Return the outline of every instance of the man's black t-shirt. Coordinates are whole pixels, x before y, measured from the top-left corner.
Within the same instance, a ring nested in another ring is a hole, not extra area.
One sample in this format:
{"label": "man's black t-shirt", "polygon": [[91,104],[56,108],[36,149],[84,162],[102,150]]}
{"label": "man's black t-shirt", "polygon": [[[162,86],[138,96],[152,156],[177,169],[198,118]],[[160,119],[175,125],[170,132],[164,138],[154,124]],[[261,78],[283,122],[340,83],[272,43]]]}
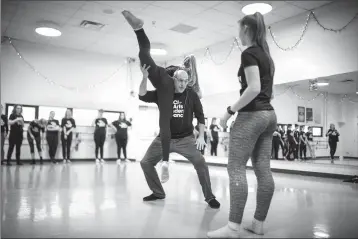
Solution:
{"label": "man's black t-shirt", "polygon": [[45,128],[41,126],[34,120],[35,121],[30,122],[28,130],[28,134],[30,131],[31,133],[34,137],[40,137],[40,131],[45,132]]}
{"label": "man's black t-shirt", "polygon": [[95,121],[95,133],[104,133],[105,135],[106,131],[106,127],[108,124],[108,123],[107,119],[102,117],[103,118],[97,118]]}
{"label": "man's black t-shirt", "polygon": [[[193,125],[193,113],[197,119],[198,123],[205,124],[205,119],[201,102],[197,94],[191,89],[187,89],[182,93],[175,93],[174,95],[172,116],[170,126],[172,139],[178,139],[186,137],[193,135],[194,126]],[[139,96],[139,99],[145,102],[158,104],[157,91],[149,91],[143,96]]]}
{"label": "man's black t-shirt", "polygon": [[7,134],[9,130],[8,125],[8,121],[6,115],[3,115],[2,113],[1,118],[1,133],[7,132],[5,133]]}
{"label": "man's black t-shirt", "polygon": [[22,121],[19,122],[19,121],[14,124],[10,126],[10,134],[12,134],[21,135],[22,137],[24,124],[24,119],[22,115],[11,114],[9,118],[9,120],[14,120],[18,118],[22,118]]}
{"label": "man's black t-shirt", "polygon": [[261,89],[260,93],[253,99],[250,103],[240,110],[241,112],[254,111],[273,110],[273,108],[270,102],[271,102],[273,82],[273,78],[270,73],[270,62],[269,58],[260,46],[253,46],[248,48],[242,53],[241,58],[241,63],[238,74],[239,79],[241,86],[240,95],[242,95],[247,88],[248,84],[245,74],[244,69],[245,67],[254,66],[258,66],[260,75]]}

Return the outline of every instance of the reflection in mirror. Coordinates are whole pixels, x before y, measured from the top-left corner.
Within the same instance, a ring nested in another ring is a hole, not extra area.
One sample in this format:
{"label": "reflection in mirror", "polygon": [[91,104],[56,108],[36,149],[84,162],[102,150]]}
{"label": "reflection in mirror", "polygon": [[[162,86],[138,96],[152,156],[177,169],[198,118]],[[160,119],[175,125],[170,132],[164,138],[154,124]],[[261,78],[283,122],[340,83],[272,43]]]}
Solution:
{"label": "reflection in mirror", "polygon": [[[275,153],[279,147],[278,158],[283,159],[315,163],[332,164],[353,165],[358,166],[358,75],[358,71],[344,74],[324,77],[313,80],[307,80],[295,82],[291,82],[286,84],[275,85],[275,97],[272,102],[277,114],[278,122],[281,126],[282,131],[281,136],[282,141],[273,142],[273,158],[275,158]],[[288,135],[288,125],[292,125],[293,138]],[[281,144],[284,144],[283,150],[286,155],[282,155],[282,149]]]}

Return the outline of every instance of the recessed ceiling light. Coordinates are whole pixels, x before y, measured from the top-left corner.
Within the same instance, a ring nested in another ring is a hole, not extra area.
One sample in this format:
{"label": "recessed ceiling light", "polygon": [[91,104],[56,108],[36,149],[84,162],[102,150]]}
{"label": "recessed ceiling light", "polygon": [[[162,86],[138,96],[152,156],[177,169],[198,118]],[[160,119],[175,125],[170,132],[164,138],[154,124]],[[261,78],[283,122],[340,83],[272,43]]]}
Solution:
{"label": "recessed ceiling light", "polygon": [[319,82],[318,81],[317,86],[327,86],[330,84],[326,82]]}
{"label": "recessed ceiling light", "polygon": [[262,15],[266,14],[271,11],[272,11],[272,6],[270,4],[264,3],[252,3],[247,5],[242,8],[242,12],[246,15],[250,15],[256,13],[256,12],[260,12]]}
{"label": "recessed ceiling light", "polygon": [[36,33],[37,33],[44,36],[51,37],[57,37],[62,35],[61,31],[57,29],[49,27],[38,27],[35,29]]}
{"label": "recessed ceiling light", "polygon": [[167,55],[167,51],[164,49],[160,49],[152,48],[150,51],[151,54],[156,55]]}

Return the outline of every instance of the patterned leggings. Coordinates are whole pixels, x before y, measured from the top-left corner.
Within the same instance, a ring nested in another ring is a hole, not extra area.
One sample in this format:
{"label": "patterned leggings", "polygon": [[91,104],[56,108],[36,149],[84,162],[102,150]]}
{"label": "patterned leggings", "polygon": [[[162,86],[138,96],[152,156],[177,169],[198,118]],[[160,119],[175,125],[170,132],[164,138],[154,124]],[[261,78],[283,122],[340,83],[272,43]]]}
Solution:
{"label": "patterned leggings", "polygon": [[274,191],[275,186],[270,167],[270,159],[272,144],[273,132],[275,131],[277,122],[275,111],[257,111],[255,112],[239,112],[230,135],[230,140],[228,166],[228,171],[230,182],[230,212],[229,221],[240,224],[242,220],[243,214],[247,199],[248,193],[248,186],[246,176],[246,165],[249,158],[251,156],[252,163],[258,184],[257,193],[257,203],[254,217],[256,220],[263,221],[265,220],[270,206]]}

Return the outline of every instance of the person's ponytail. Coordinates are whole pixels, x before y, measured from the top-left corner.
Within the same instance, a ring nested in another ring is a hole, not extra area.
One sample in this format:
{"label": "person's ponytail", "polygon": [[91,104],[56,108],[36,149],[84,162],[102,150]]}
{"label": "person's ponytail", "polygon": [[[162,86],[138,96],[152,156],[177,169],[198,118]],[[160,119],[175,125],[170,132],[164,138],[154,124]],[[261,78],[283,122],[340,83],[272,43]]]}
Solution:
{"label": "person's ponytail", "polygon": [[257,23],[257,28],[256,33],[254,37],[255,43],[262,48],[267,55],[269,59],[270,63],[270,73],[271,77],[273,77],[275,72],[275,66],[273,60],[271,56],[270,51],[266,38],[266,27],[263,16],[261,13],[257,12],[254,15],[255,18]]}

